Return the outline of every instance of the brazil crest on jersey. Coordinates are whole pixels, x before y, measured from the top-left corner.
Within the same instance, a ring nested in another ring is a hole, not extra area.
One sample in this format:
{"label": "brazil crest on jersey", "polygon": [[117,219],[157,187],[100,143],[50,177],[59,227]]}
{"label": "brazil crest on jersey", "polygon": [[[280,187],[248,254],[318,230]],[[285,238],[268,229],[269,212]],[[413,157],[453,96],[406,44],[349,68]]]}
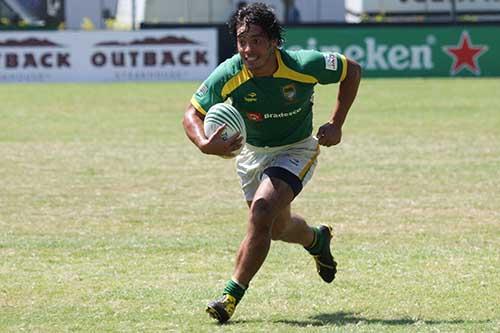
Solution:
{"label": "brazil crest on jersey", "polygon": [[276,55],[279,69],[270,77],[254,77],[243,63],[238,53],[218,66],[193,95],[191,103],[200,113],[205,114],[212,105],[231,99],[232,105],[242,114],[247,130],[247,143],[260,147],[271,147],[285,145],[297,142],[310,136],[312,132],[312,102],[315,85],[340,82],[345,78],[347,70],[347,61],[343,55],[336,53],[326,53],[310,50],[290,51],[276,49]]}

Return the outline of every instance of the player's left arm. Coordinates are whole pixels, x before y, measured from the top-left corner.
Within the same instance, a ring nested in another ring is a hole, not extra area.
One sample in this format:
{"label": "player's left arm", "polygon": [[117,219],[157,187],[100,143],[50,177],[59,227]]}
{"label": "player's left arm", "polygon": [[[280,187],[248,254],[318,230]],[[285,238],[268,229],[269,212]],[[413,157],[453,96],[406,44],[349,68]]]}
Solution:
{"label": "player's left arm", "polygon": [[337,96],[337,101],[330,120],[319,128],[317,132],[318,144],[329,147],[330,146],[339,144],[341,142],[342,132],[342,128],[349,110],[356,97],[361,78],[361,67],[358,63],[351,59],[347,58],[346,60],[347,64],[347,70],[345,78],[340,84],[339,90]]}

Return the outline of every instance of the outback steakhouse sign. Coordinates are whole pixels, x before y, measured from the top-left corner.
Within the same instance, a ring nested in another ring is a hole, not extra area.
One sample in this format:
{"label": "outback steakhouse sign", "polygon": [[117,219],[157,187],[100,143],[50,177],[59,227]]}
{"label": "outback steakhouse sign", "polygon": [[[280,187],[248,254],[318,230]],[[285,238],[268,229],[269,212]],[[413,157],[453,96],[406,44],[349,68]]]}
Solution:
{"label": "outback steakhouse sign", "polygon": [[202,80],[217,66],[217,34],[215,29],[172,29],[170,30],[151,30],[136,32],[18,32],[0,34],[0,82],[96,81]]}
{"label": "outback steakhouse sign", "polygon": [[[197,45],[198,43],[185,38],[179,38],[169,36],[161,38],[148,38],[141,40],[135,40],[129,43],[122,43],[113,41],[97,43],[96,47],[111,49],[113,51],[101,51],[95,52],[92,56],[92,64],[99,67],[110,64],[111,66],[122,67],[129,65],[135,67],[142,65],[145,66],[172,66],[177,64],[186,66],[203,64],[208,65],[207,50],[194,49],[166,50],[151,51],[145,50],[139,52],[135,50],[135,46],[140,45],[146,46],[157,45],[190,45],[188,44]],[[123,51],[121,47],[128,49]]]}
{"label": "outback steakhouse sign", "polygon": [[[7,40],[4,42],[0,42],[0,47],[6,50],[9,48],[26,48],[28,51],[24,52],[19,52],[9,51],[0,54],[4,68],[39,68],[70,67],[69,60],[69,53],[65,52],[59,52],[54,50],[62,46],[45,39],[41,40],[34,38],[28,38],[30,39],[18,40]],[[37,50],[28,50],[32,48]]]}

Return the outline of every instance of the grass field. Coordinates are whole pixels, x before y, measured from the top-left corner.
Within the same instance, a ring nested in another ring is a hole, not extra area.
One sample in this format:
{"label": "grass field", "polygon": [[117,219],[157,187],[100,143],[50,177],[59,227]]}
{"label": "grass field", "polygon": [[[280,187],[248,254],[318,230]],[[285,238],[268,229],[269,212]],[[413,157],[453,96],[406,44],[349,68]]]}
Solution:
{"label": "grass field", "polygon": [[[267,260],[229,324],[222,327],[210,320],[204,312],[205,303],[218,296],[232,272],[236,250],[245,233],[247,212],[231,161],[203,155],[185,137],[181,124],[182,113],[197,83],[86,85],[0,85],[0,332],[500,332],[500,80],[496,79],[386,79],[363,81],[357,101],[347,120],[342,145],[322,150],[316,174],[293,206],[313,224],[328,223],[334,225],[334,246],[339,272],[333,285],[323,284],[315,272],[313,261],[300,247],[274,242]],[[327,119],[337,87],[317,87],[315,127]]]}

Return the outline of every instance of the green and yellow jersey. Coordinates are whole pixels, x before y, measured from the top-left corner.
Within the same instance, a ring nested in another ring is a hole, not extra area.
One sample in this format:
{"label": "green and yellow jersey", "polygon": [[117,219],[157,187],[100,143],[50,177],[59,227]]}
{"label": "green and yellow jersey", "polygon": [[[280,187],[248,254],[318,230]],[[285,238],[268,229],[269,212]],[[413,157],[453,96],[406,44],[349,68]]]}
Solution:
{"label": "green and yellow jersey", "polygon": [[212,105],[223,102],[230,98],[233,105],[244,118],[247,130],[247,143],[260,147],[272,147],[290,144],[303,140],[312,134],[312,111],[314,87],[317,84],[326,84],[340,82],[345,78],[347,70],[347,62],[345,57],[337,53],[323,53],[311,50],[289,51],[276,49],[276,55],[278,62],[278,70],[270,77],[254,77],[243,63],[239,53],[219,65],[203,83],[192,97],[191,103],[200,113],[205,114]]}

